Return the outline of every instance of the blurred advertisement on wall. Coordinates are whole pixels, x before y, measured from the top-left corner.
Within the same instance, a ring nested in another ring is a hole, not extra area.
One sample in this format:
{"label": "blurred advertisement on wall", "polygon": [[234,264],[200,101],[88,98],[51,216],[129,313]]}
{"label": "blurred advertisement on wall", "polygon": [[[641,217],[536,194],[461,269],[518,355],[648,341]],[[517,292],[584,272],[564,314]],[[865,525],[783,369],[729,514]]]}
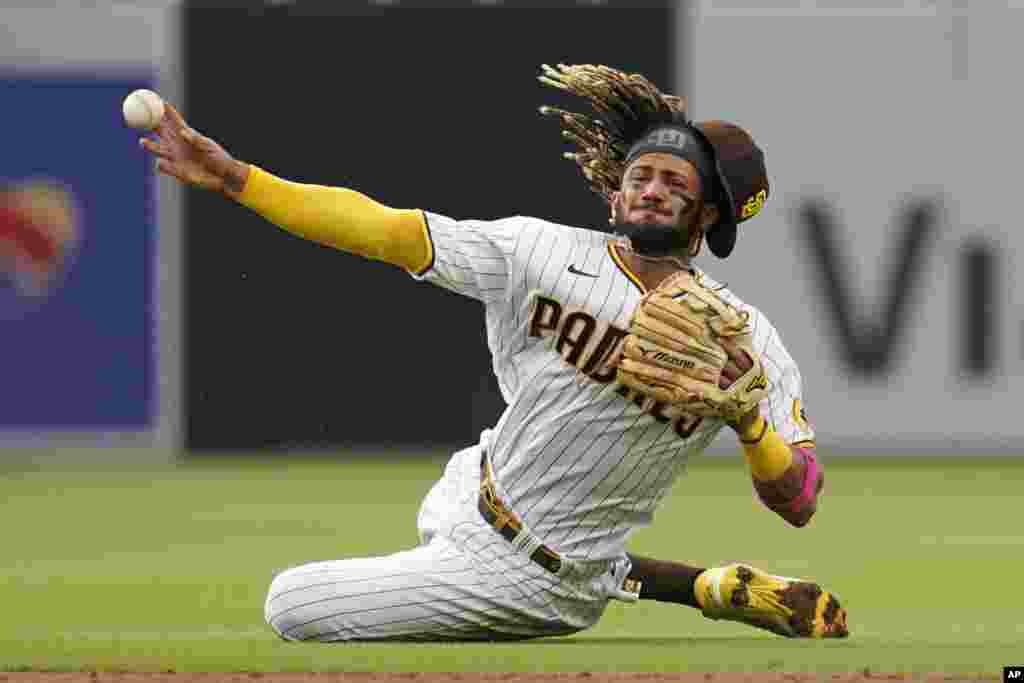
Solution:
{"label": "blurred advertisement on wall", "polygon": [[137,148],[137,137],[121,123],[121,99],[135,88],[152,87],[152,77],[97,74],[78,69],[56,72],[21,68],[0,73],[0,109],[4,124],[0,132],[0,424],[0,431],[146,431],[154,420],[155,337],[152,272],[156,233],[152,167]]}
{"label": "blurred advertisement on wall", "polygon": [[1017,414],[1022,403],[1024,290],[1015,264],[1024,245],[1017,223],[1018,161],[1024,148],[1016,132],[1024,101],[1012,84],[1024,13],[1012,9],[963,3],[890,3],[900,10],[805,3],[791,12],[772,2],[747,11],[707,1],[695,27],[694,103],[699,117],[726,118],[747,128],[765,151],[772,192],[762,213],[741,228],[735,253],[725,262],[707,256],[702,264],[768,315],[802,370],[807,414],[818,430],[820,446],[851,452],[1022,452],[1024,423]]}

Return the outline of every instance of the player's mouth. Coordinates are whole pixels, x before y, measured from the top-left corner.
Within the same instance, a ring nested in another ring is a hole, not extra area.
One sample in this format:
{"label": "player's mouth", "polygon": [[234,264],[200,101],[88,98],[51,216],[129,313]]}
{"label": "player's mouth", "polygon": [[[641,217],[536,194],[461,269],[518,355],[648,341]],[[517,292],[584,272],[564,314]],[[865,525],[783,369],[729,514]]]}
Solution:
{"label": "player's mouth", "polygon": [[670,224],[675,221],[675,216],[670,212],[661,211],[647,208],[649,209],[638,209],[633,211],[633,216],[641,222],[666,224]]}

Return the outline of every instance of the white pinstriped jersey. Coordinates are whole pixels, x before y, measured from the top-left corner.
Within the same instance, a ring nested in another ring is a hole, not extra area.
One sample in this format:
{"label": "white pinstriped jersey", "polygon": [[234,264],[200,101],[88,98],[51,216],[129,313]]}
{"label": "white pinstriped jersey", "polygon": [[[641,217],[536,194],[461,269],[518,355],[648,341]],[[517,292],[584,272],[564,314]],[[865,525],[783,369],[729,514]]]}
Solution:
{"label": "white pinstriped jersey", "polygon": [[[611,248],[617,237],[596,231],[569,227],[523,216],[493,221],[458,221],[425,211],[434,251],[433,263],[420,278],[485,303],[488,338],[494,369],[507,407],[496,426],[481,437],[493,466],[499,495],[543,542],[567,557],[592,560],[620,558],[631,530],[650,523],[655,509],[684,468],[689,457],[703,451],[723,427],[721,420],[697,418],[632,394],[616,382],[607,361],[623,336],[642,293],[641,286]],[[770,390],[760,409],[789,443],[814,440],[814,432],[801,413],[802,382],[799,370],[766,317],[724,288],[719,293],[730,303],[751,313],[755,349],[761,354]],[[703,274],[708,286],[720,286]]]}

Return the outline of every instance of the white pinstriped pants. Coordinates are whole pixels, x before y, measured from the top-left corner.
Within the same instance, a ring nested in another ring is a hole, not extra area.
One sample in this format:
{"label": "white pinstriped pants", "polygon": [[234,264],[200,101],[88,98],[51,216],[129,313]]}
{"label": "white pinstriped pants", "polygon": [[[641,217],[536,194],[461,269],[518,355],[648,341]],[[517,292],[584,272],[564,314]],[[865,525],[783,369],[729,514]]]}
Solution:
{"label": "white pinstriped pants", "polygon": [[551,574],[520,553],[483,520],[477,508],[480,477],[480,447],[475,446],[456,453],[420,507],[418,526],[422,544],[414,549],[382,557],[315,562],[283,571],[272,580],[265,606],[265,618],[272,628],[285,640],[329,642],[333,641],[393,639],[412,640],[499,640],[570,634],[596,624],[611,597],[622,597],[620,586],[630,567],[628,559],[584,563],[565,561],[558,575]]}

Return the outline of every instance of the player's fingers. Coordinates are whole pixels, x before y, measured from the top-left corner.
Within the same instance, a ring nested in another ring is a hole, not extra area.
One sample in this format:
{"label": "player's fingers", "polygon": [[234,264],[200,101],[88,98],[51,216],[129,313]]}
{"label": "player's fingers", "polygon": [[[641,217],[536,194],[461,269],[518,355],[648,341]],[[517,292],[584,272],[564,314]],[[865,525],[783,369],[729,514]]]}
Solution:
{"label": "player's fingers", "polygon": [[179,131],[188,128],[187,124],[181,115],[175,107],[169,103],[165,102],[165,111],[163,119],[169,126],[171,128]]}
{"label": "player's fingers", "polygon": [[742,373],[731,363],[725,366],[722,371],[719,380],[719,387],[722,389],[726,389],[736,381]]}
{"label": "player's fingers", "polygon": [[181,139],[191,146],[198,149],[208,146],[208,139],[195,129],[188,126],[185,126],[179,133]]}
{"label": "player's fingers", "polygon": [[722,339],[721,342],[722,347],[727,353],[732,363],[736,365],[742,373],[750,369],[753,365],[753,360],[746,351],[740,348],[731,341],[727,339]]}
{"label": "player's fingers", "polygon": [[180,132],[181,139],[196,154],[205,155],[210,154],[212,146],[211,141],[193,128],[187,127]]}
{"label": "player's fingers", "polygon": [[166,114],[156,128],[152,132],[156,135],[155,139],[159,140],[161,143],[168,144],[181,140],[181,130],[173,125],[169,124]]}
{"label": "player's fingers", "polygon": [[157,157],[164,159],[172,159],[172,152],[165,146],[153,140],[146,138],[141,138],[139,142],[142,147]]}

